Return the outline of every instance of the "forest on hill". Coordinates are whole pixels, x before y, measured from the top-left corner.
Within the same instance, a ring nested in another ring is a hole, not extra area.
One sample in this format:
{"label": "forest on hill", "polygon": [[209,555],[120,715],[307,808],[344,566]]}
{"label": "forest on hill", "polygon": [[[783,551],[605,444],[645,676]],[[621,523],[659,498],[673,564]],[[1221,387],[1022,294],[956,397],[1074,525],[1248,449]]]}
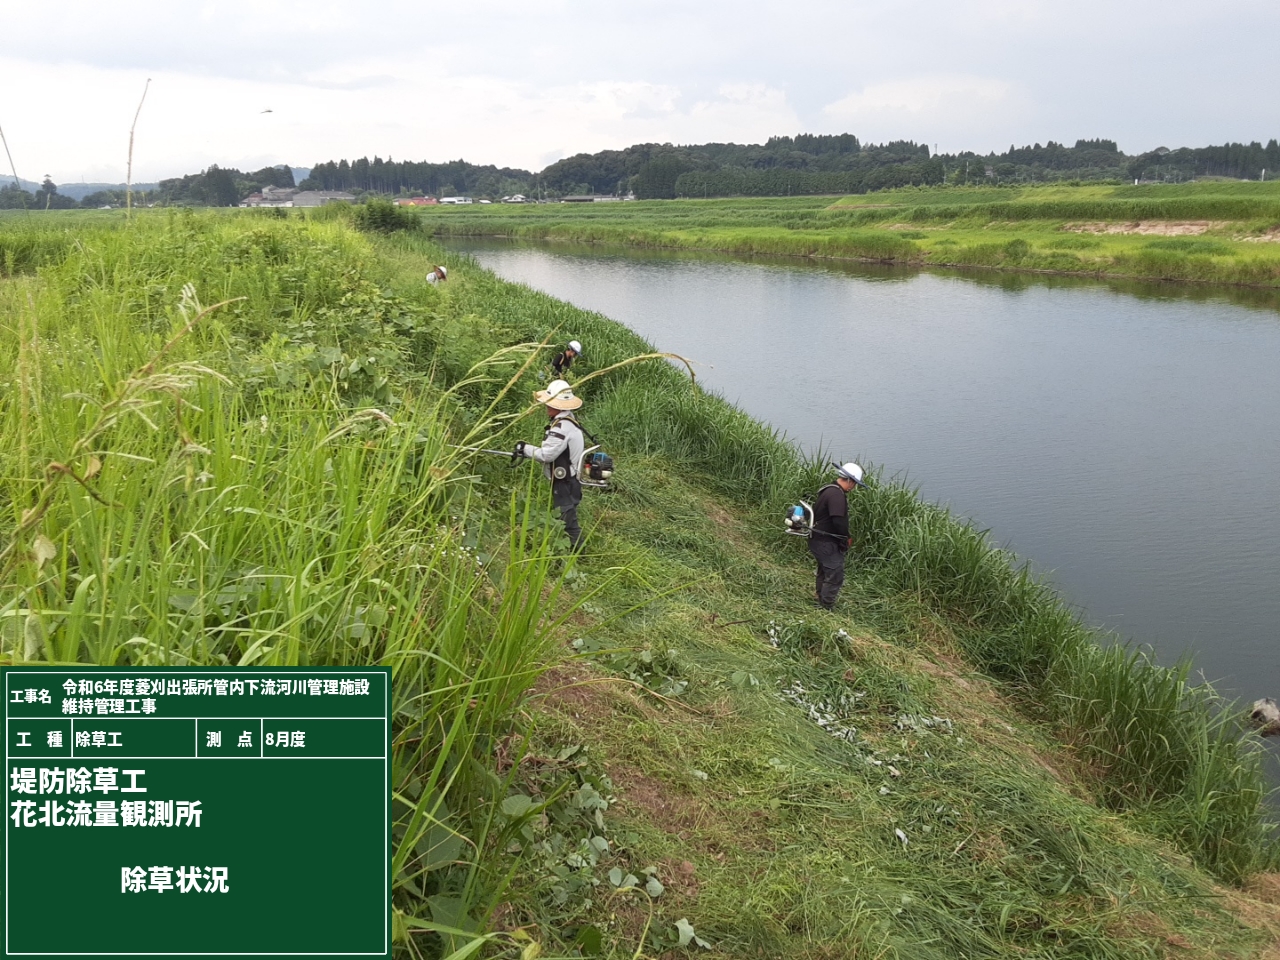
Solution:
{"label": "forest on hill", "polygon": [[[1195,148],[1159,149],[1136,155],[1123,154],[1114,140],[1078,140],[1071,146],[1051,141],[985,154],[932,152],[927,144],[904,140],[874,145],[848,134],[776,136],[761,144],[709,143],[696,146],[650,143],[566,157],[537,172],[517,168],[475,164],[462,159],[439,163],[372,158],[330,160],[315,164],[300,183],[286,164],[247,172],[214,164],[199,172],[163,180],[151,191],[134,190],[134,202],[167,206],[232,206],[266,186],[349,192],[356,196],[459,195],[494,198],[518,194],[547,200],[573,195],[632,195],[641,199],[858,194],[901,187],[949,184],[1015,185],[1054,182],[1182,182],[1205,176],[1252,180],[1274,178],[1280,170],[1280,141],[1235,143]],[[98,190],[77,201],[47,178],[37,190],[15,182],[0,189],[0,209],[57,209],[124,205],[124,189]]]}
{"label": "forest on hill", "polygon": [[356,193],[497,196],[516,193],[549,198],[578,194],[621,195],[632,193],[639,199],[712,196],[763,196],[862,192],[893,187],[947,183],[1028,183],[1073,180],[1160,180],[1177,182],[1208,176],[1256,180],[1280,168],[1280,143],[1276,141],[1169,150],[1163,147],[1138,155],[1127,155],[1110,139],[1077,140],[1072,146],[1054,142],[1010,148],[1002,153],[931,153],[929,146],[909,141],[867,144],[848,134],[776,136],[761,144],[711,143],[691,146],[651,143],[566,157],[537,172],[472,164],[462,160],[447,163],[401,162],[380,158],[318,162],[303,187]]}

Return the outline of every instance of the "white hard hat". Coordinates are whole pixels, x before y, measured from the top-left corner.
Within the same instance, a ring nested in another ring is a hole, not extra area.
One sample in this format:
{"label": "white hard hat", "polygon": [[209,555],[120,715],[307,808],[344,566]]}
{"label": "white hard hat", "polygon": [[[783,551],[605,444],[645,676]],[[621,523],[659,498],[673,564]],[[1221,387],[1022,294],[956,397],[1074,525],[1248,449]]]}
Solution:
{"label": "white hard hat", "polygon": [[837,475],[845,479],[851,480],[857,486],[866,486],[863,480],[864,474],[863,468],[854,462],[848,462],[841,465],[837,463]]}
{"label": "white hard hat", "polygon": [[436,268],[440,273],[443,278],[447,278],[447,269],[444,265],[440,265]]}
{"label": "white hard hat", "polygon": [[581,344],[575,340],[571,340],[568,344],[568,348],[572,350],[577,354],[581,354],[582,350]]}
{"label": "white hard hat", "polygon": [[582,404],[582,399],[574,396],[570,385],[564,380],[558,379],[552,381],[544,391],[535,391],[534,398],[537,403],[559,410],[568,411],[578,409]]}

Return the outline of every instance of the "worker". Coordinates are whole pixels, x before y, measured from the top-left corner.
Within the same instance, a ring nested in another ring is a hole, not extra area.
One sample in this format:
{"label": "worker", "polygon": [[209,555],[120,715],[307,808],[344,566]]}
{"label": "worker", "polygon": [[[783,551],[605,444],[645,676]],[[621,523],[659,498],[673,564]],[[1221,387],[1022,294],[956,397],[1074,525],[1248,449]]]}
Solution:
{"label": "worker", "polygon": [[447,280],[447,270],[445,266],[441,265],[437,265],[426,275],[426,282],[433,285],[443,281]]}
{"label": "worker", "polygon": [[559,509],[566,533],[574,550],[578,549],[583,539],[577,514],[582,498],[582,487],[579,476],[579,469],[585,447],[584,434],[573,413],[582,406],[582,398],[575,397],[569,384],[562,379],[555,379],[544,390],[533,393],[535,401],[545,406],[550,421],[540,446],[521,441],[516,444],[514,456],[530,458],[543,464],[544,474],[551,480],[553,505]]}
{"label": "worker", "polygon": [[856,487],[865,487],[863,469],[855,462],[837,465],[835,482],[823,487],[818,493],[814,504],[812,533],[809,539],[809,550],[817,562],[816,581],[816,603],[825,609],[833,610],[845,576],[844,561],[846,552],[850,544],[847,494]]}
{"label": "worker", "polygon": [[553,357],[551,363],[552,371],[557,379],[563,379],[567,374],[575,358],[581,354],[582,348],[580,343],[575,340],[570,340],[565,350]]}

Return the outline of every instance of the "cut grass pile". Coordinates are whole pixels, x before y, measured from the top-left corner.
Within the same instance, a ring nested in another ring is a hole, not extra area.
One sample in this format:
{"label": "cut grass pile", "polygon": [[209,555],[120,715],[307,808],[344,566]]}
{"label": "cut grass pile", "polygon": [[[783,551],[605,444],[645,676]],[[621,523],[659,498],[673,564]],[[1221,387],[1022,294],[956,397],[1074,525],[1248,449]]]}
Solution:
{"label": "cut grass pile", "polygon": [[[722,956],[1050,957],[1251,956],[1280,930],[1275,909],[1221,883],[1243,883],[1276,862],[1256,744],[1208,692],[1122,648],[1101,648],[1059,600],[973,530],[899,486],[877,482],[854,498],[855,561],[838,614],[808,607],[811,573],[802,544],[776,533],[780,505],[815,489],[823,470],[770,431],[660,361],[632,365],[583,385],[585,423],[620,460],[616,492],[588,495],[589,555],[560,560],[544,484],[497,461],[467,461],[449,442],[505,447],[537,436],[537,420],[512,423],[543,374],[524,344],[571,333],[591,345],[577,378],[649,350],[619,324],[500,280],[415,235],[362,238],[329,210],[322,218],[166,213],[65,221],[59,247],[43,224],[0,223],[0,249],[45,249],[1,284],[4,437],[3,650],[8,661],[234,665],[387,663],[395,667],[396,931],[404,955],[442,956],[484,937],[490,954],[648,956],[705,943]],[[436,289],[421,280],[433,263],[448,262],[450,281]]]}
{"label": "cut grass pile", "polygon": [[[848,258],[930,265],[966,266],[1195,282],[1280,286],[1280,217],[1280,187],[1271,183],[1205,183],[1176,185],[991,188],[912,188],[847,197],[832,204],[829,198],[675,201],[427,209],[421,214],[425,228],[439,237],[498,236],[532,240],[562,240],[721,251],[737,254]],[[1168,246],[1159,234],[1187,230],[1204,236],[1200,246]]]}

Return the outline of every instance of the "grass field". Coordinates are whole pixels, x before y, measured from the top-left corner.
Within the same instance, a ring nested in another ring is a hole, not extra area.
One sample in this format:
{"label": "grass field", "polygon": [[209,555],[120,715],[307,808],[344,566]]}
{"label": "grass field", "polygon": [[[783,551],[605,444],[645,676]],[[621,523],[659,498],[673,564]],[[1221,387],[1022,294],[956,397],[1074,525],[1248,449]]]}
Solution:
{"label": "grass field", "polygon": [[[0,492],[9,518],[0,538],[5,661],[234,665],[384,663],[395,667],[396,931],[403,956],[441,957],[474,943],[488,956],[656,956],[692,950],[722,957],[1262,957],[1280,938],[1280,884],[1256,741],[1210,692],[1122,647],[1102,647],[1061,602],[978,532],[886,481],[853,498],[854,563],[837,613],[812,608],[810,563],[800,541],[779,534],[780,507],[815,489],[823,468],[664,362],[638,363],[583,382],[594,371],[648,351],[642,339],[611,321],[501,280],[415,234],[361,235],[335,209],[313,217],[152,211],[131,222],[93,215],[0,221],[3,393]],[[544,375],[536,343],[574,335],[593,344],[579,377],[586,424],[620,460],[616,491],[587,495],[588,554],[570,561],[533,471],[467,458],[448,443],[508,447],[539,432],[526,398]],[[433,262],[449,264],[450,281],[436,289],[421,279]]]}
{"label": "grass field", "polygon": [[500,236],[541,240],[568,240],[758,254],[865,259],[915,264],[988,268],[1158,280],[1280,287],[1280,183],[1222,182],[1173,185],[1107,186],[1053,186],[1010,188],[912,188],[840,198],[791,198],[481,207],[427,208],[421,214],[426,229],[438,236]]}

